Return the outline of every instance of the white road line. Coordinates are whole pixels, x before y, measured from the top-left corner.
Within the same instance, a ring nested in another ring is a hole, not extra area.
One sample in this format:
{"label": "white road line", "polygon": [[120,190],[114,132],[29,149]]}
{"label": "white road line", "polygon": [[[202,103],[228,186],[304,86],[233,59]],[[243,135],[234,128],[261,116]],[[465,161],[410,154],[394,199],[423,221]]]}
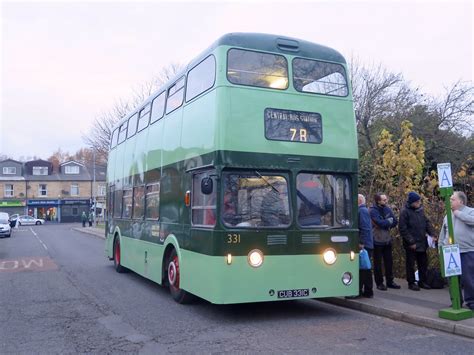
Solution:
{"label": "white road line", "polygon": [[48,250],[47,246],[45,244],[32,229],[31,227],[30,230],[34,235],[37,239],[42,245],[45,249],[46,250]]}

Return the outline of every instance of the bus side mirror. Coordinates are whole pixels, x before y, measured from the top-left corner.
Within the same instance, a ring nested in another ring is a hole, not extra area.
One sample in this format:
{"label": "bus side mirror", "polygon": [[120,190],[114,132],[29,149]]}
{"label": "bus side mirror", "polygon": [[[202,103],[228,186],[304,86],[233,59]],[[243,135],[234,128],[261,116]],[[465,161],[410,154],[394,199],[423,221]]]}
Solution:
{"label": "bus side mirror", "polygon": [[212,178],[208,177],[206,177],[201,180],[201,192],[206,195],[208,195],[212,193],[213,191],[213,183]]}

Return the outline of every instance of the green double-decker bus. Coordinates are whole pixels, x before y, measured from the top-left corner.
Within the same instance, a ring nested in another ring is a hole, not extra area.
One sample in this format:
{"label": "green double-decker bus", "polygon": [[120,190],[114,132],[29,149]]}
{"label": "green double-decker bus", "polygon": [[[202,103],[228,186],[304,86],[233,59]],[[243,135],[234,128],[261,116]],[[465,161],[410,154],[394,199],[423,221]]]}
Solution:
{"label": "green double-decker bus", "polygon": [[118,272],[130,270],[169,288],[173,298],[180,303],[188,302],[195,295],[216,304],[254,302],[356,295],[358,291],[357,173],[358,155],[354,110],[345,59],[335,50],[302,40],[266,34],[232,33],[220,38],[114,128],[111,140],[108,167],[108,210],[106,232],[106,255],[112,260]]}

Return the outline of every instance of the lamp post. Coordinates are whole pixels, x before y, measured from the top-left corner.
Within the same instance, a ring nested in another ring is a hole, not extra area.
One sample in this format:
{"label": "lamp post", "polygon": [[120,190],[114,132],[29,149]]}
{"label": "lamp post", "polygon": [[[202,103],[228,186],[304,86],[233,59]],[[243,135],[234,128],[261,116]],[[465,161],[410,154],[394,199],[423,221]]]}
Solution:
{"label": "lamp post", "polygon": [[96,150],[94,146],[93,149],[93,186],[92,190],[93,206],[93,223],[96,223],[96,210],[97,206],[96,199]]}

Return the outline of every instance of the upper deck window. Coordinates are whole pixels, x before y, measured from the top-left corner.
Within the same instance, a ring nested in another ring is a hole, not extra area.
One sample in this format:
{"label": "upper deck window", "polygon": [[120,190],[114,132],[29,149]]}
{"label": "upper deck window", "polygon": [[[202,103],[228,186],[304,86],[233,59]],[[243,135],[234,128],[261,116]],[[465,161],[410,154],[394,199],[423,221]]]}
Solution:
{"label": "upper deck window", "polygon": [[149,123],[150,117],[151,104],[147,104],[141,111],[140,109],[139,116],[138,131],[140,131],[147,127]]}
{"label": "upper deck window", "polygon": [[262,87],[282,90],[288,88],[288,64],[285,56],[237,49],[230,49],[228,52],[228,60],[227,77],[230,82],[234,84]]}
{"label": "upper deck window", "polygon": [[151,119],[151,123],[155,122],[163,117],[164,113],[166,93],[164,92],[163,92],[153,100],[152,107]]}
{"label": "upper deck window", "polygon": [[182,105],[184,96],[184,92],[185,78],[183,77],[177,81],[168,91],[168,95],[166,109],[166,113],[168,114]]}
{"label": "upper deck window", "polygon": [[348,95],[348,87],[344,68],[341,64],[330,63],[313,60],[299,58],[293,59],[293,81],[296,91],[344,97]]}
{"label": "upper deck window", "polygon": [[129,119],[128,124],[128,129],[127,138],[131,137],[131,136],[135,135],[135,134],[137,130],[137,124],[138,116],[139,115],[135,114]]}
{"label": "upper deck window", "polygon": [[215,72],[216,62],[214,56],[211,55],[189,71],[188,76],[186,91],[186,101],[191,100],[210,88],[214,85],[215,79]]}
{"label": "upper deck window", "polygon": [[111,149],[115,147],[117,144],[118,133],[119,129],[118,128],[114,130],[112,134],[111,142],[110,147]]}
{"label": "upper deck window", "polygon": [[120,126],[118,140],[118,144],[122,143],[126,138],[128,125],[128,121],[126,121]]}

